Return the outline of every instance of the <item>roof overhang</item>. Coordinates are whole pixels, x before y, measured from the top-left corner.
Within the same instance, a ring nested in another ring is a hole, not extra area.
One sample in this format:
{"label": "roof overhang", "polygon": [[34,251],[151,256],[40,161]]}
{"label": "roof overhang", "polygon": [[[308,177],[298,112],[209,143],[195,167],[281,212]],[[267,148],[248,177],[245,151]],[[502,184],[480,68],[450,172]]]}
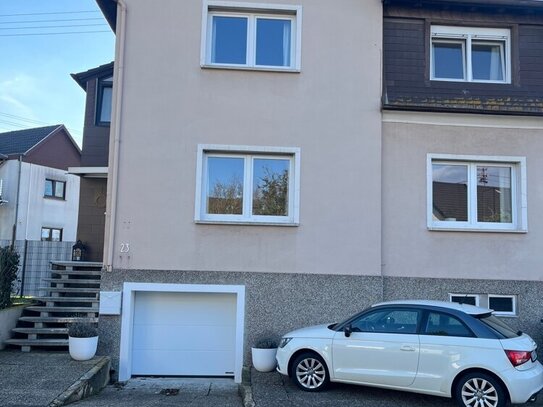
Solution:
{"label": "roof overhang", "polygon": [[116,0],[95,0],[101,10],[108,23],[113,31],[114,33],[116,29],[117,5]]}
{"label": "roof overhang", "polygon": [[78,83],[83,90],[87,91],[87,82],[89,79],[96,78],[113,75],[114,63],[115,62],[111,62],[88,70],[83,72],[70,74],[73,79]]}
{"label": "roof overhang", "polygon": [[535,10],[543,10],[543,1],[539,0],[382,0],[384,5],[409,5],[417,7],[424,7],[425,5],[440,6],[480,7],[489,8],[503,7],[506,8],[529,11],[530,9]]}
{"label": "roof overhang", "polygon": [[108,174],[108,167],[69,167],[67,173],[80,176],[84,178],[107,178]]}

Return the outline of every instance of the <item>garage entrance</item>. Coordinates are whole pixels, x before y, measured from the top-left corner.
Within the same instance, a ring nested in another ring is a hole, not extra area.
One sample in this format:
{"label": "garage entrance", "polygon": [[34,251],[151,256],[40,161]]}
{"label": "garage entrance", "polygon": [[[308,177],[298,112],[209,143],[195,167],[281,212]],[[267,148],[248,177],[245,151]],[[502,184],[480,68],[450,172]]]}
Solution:
{"label": "garage entrance", "polygon": [[134,375],[171,376],[232,376],[241,381],[243,338],[244,286],[227,286],[125,283],[123,294],[123,306],[121,336],[121,347],[119,380],[126,380]]}

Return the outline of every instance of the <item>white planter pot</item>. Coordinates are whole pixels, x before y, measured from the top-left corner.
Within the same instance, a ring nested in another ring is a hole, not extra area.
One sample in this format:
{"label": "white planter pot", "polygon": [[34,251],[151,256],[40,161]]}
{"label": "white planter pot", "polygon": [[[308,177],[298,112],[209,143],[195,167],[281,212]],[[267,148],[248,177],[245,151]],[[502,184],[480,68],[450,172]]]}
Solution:
{"label": "white planter pot", "polygon": [[92,359],[96,353],[98,340],[98,336],[94,337],[86,338],[81,338],[69,337],[69,352],[71,357],[75,360],[82,361]]}
{"label": "white planter pot", "polygon": [[255,369],[261,372],[270,372],[274,370],[276,366],[276,358],[277,348],[268,349],[252,348],[252,362]]}

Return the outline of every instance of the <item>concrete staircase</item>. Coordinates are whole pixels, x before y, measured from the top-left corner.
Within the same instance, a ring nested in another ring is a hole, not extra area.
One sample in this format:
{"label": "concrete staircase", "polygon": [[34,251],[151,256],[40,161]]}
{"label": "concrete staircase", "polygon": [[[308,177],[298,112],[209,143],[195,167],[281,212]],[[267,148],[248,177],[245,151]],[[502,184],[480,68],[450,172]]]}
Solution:
{"label": "concrete staircase", "polygon": [[98,315],[100,280],[102,263],[92,262],[52,262],[51,278],[43,279],[44,285],[39,291],[46,294],[42,297],[37,297],[38,304],[26,307],[22,317],[18,321],[17,327],[13,329],[13,337],[5,342],[8,345],[20,347],[23,352],[28,352],[34,349],[48,348],[54,350],[65,350],[68,345],[68,324],[75,322],[85,322],[98,323]]}

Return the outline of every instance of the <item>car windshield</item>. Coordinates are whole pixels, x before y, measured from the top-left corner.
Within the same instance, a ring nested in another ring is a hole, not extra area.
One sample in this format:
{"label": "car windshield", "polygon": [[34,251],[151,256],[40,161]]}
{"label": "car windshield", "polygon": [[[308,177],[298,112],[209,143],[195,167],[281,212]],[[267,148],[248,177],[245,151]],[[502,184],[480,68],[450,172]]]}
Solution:
{"label": "car windshield", "polygon": [[483,315],[476,316],[480,321],[489,327],[498,334],[504,339],[511,338],[515,338],[520,336],[520,332],[515,331],[504,322],[497,317],[491,314],[481,314]]}

